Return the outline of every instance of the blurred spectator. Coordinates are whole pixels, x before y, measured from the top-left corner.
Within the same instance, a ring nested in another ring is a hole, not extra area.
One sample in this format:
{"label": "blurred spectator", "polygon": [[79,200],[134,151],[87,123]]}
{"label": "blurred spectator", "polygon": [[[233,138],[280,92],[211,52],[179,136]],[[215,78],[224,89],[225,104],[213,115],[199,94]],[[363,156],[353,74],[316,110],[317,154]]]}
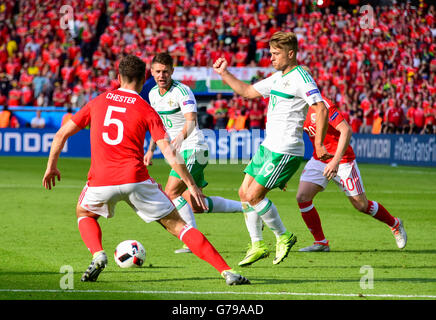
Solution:
{"label": "blurred spectator", "polygon": [[[248,111],[249,109],[248,113],[249,125],[250,129],[263,129],[264,120],[264,116],[263,111],[260,107],[260,102],[257,100],[249,100]],[[252,104],[252,107],[249,105]]]}
{"label": "blurred spectator", "polygon": [[409,120],[410,125],[408,134],[409,133],[414,134],[419,134],[423,133],[423,129],[425,124],[425,114],[420,104],[412,104],[407,113]]}
{"label": "blurred spectator", "polygon": [[41,107],[48,106],[49,102],[47,95],[43,92],[42,91],[36,99],[36,106]]}
{"label": "blurred spectator", "polygon": [[363,112],[363,121],[362,125],[360,129],[360,133],[371,133],[374,120],[374,108],[368,100],[363,100],[360,106]]}
{"label": "blurred spectator", "polygon": [[436,112],[436,106],[431,104],[427,101],[424,101],[423,106],[425,116],[424,133],[429,134],[434,134],[435,132],[436,120],[435,122]]}
{"label": "blurred spectator", "polygon": [[[72,105],[80,107],[92,97],[118,85],[108,71],[117,69],[120,57],[127,53],[138,54],[149,65],[154,53],[167,50],[173,56],[177,66],[210,66],[219,56],[224,56],[231,66],[247,66],[270,67],[268,39],[277,30],[292,31],[297,34],[302,53],[297,56],[299,64],[310,66],[324,94],[331,97],[354,119],[359,108],[363,109],[361,132],[373,131],[378,112],[388,117],[386,105],[399,104],[405,116],[413,106],[405,97],[409,95],[416,104],[415,109],[424,109],[425,119],[422,132],[434,132],[435,121],[436,67],[435,51],[436,23],[435,19],[436,11],[433,2],[420,0],[418,7],[407,1],[373,2],[376,25],[373,29],[362,28],[358,0],[316,2],[309,0],[203,1],[118,0],[68,1],[74,8],[74,19],[66,31],[60,27],[58,13],[62,2],[42,0],[38,1],[8,1],[1,12],[0,43],[0,104],[21,105],[31,104],[44,105]],[[379,126],[388,128],[388,132],[418,132],[420,127],[411,124],[413,108],[408,117],[403,116],[398,130],[382,121]],[[230,109],[225,112],[233,126],[238,115]],[[57,81],[63,94],[54,86]],[[251,107],[247,107],[247,114],[249,119]],[[423,118],[418,110],[418,119]],[[391,109],[388,116],[393,117]]]}
{"label": "blurred spectator", "polygon": [[5,128],[9,127],[11,116],[11,112],[8,107],[8,105],[5,105],[0,113],[0,128]]}
{"label": "blurred spectator", "polygon": [[402,133],[402,127],[404,115],[403,110],[400,105],[400,101],[399,100],[395,101],[394,99],[389,99],[389,106],[385,114],[386,129],[385,133]]}
{"label": "blurred spectator", "polygon": [[291,1],[287,0],[278,0],[277,3],[277,23],[280,28],[284,22],[286,22],[288,14],[290,14],[292,9],[292,6]]}
{"label": "blurred spectator", "polygon": [[32,106],[34,105],[33,86],[32,84],[28,85],[23,85],[21,88],[21,93],[22,97],[21,102],[22,100],[22,105],[27,106]]}
{"label": "blurred spectator", "polygon": [[8,102],[9,106],[17,106],[22,105],[21,101],[22,93],[19,87],[18,88],[18,83],[16,80],[12,80],[11,85],[12,87],[10,91],[9,90],[9,95]]}
{"label": "blurred spectator", "polygon": [[235,120],[234,124],[233,129],[239,131],[239,130],[243,130],[248,128],[247,122],[248,118],[248,113],[247,109],[243,108],[238,114]]}
{"label": "blurred spectator", "polygon": [[228,114],[227,116],[228,108],[228,102],[227,100],[223,98],[221,93],[217,93],[216,100],[213,100],[213,106],[211,109],[214,119],[214,128],[218,130],[219,129],[225,129],[227,125],[228,119]]}
{"label": "blurred spectator", "polygon": [[43,90],[45,85],[49,82],[49,79],[46,77],[42,75],[41,71],[38,71],[36,76],[33,79],[32,83],[33,83],[34,92],[35,97],[38,97]]}
{"label": "blurred spectator", "polygon": [[0,104],[5,104],[5,102],[7,99],[9,95],[9,91],[10,91],[12,87],[11,84],[11,79],[6,73],[2,72],[0,72],[0,100],[2,100]]}
{"label": "blurred spectator", "polygon": [[19,128],[20,126],[20,124],[17,117],[15,116],[13,112],[11,112],[9,124],[10,129],[11,128]]}
{"label": "blurred spectator", "polygon": [[223,108],[221,108],[215,110],[214,119],[215,117],[215,124],[214,128],[218,130],[221,129],[226,129],[228,121],[229,120],[227,116],[227,109]]}
{"label": "blurred spectator", "polygon": [[68,107],[67,110],[67,112],[63,115],[61,123],[61,126],[65,125],[72,117],[73,115],[73,109],[70,107]]}
{"label": "blurred spectator", "polygon": [[46,123],[44,118],[41,115],[41,110],[37,110],[36,113],[35,117],[33,118],[32,119],[30,123],[31,128],[36,128],[40,129],[45,128]]}
{"label": "blurred spectator", "polygon": [[204,106],[202,106],[198,108],[198,116],[199,128],[202,129],[213,129],[214,127],[214,121],[213,116],[206,111],[206,107]]}
{"label": "blurred spectator", "polygon": [[55,84],[55,88],[53,94],[52,101],[53,99],[53,105],[57,107],[63,107],[66,105],[67,101],[67,94],[63,88],[62,89],[60,85],[57,81]]}
{"label": "blurred spectator", "polygon": [[375,112],[373,124],[371,133],[374,134],[381,134],[384,130],[383,124],[384,120],[384,114],[383,112],[378,110],[379,111]]}
{"label": "blurred spectator", "polygon": [[351,115],[350,127],[351,126],[353,133],[359,133],[360,131],[360,129],[363,123],[363,111],[360,109],[358,109],[355,114],[354,113],[352,117]]}

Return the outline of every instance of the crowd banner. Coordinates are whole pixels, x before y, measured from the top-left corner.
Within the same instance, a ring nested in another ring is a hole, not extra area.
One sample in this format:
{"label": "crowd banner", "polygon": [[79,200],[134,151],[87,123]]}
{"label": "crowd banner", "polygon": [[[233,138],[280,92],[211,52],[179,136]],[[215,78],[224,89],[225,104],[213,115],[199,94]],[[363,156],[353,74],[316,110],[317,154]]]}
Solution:
{"label": "crowd banner", "polygon": [[[172,78],[189,86],[193,92],[197,94],[218,93],[218,92],[225,93],[232,93],[233,91],[229,86],[222,81],[221,76],[214,71],[212,67],[175,67]],[[272,68],[250,67],[245,68],[237,67],[229,67],[228,70],[237,78],[247,83],[250,83],[255,80],[258,81],[273,73],[276,70]]]}
{"label": "crowd banner", "polygon": [[[351,144],[354,150],[358,162],[397,165],[430,166],[436,166],[436,135],[384,135],[354,134],[351,139]],[[202,129],[202,131],[209,146],[210,164],[238,163],[248,163],[265,137],[265,131],[257,129],[236,131]],[[39,129],[22,128],[18,129],[0,129],[0,156],[48,156],[51,144],[56,131],[48,129]],[[62,157],[90,157],[89,130],[84,129],[69,138],[61,154]],[[308,137],[304,133],[305,149],[304,159],[310,159],[313,149]],[[164,158],[158,147],[154,154],[155,158]],[[147,150],[150,137],[148,133],[143,148]]]}

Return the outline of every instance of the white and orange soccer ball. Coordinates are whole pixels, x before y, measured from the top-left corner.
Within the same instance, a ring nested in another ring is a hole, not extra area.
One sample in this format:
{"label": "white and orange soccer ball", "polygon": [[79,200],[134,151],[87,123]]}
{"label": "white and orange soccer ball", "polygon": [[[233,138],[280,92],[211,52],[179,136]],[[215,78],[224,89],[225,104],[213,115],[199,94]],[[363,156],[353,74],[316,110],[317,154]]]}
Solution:
{"label": "white and orange soccer ball", "polygon": [[125,240],[119,244],[116,248],[114,253],[114,257],[115,261],[119,267],[124,268],[141,267],[144,262],[146,257],[146,253],[145,249],[142,244],[138,241],[134,240]]}

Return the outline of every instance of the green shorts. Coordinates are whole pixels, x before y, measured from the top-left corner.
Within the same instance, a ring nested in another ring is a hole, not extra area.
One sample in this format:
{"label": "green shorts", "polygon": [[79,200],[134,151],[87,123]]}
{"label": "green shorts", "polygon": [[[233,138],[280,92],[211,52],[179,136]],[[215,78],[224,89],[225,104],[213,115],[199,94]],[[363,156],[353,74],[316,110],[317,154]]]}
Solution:
{"label": "green shorts", "polygon": [[[204,178],[204,170],[208,163],[208,150],[198,149],[188,149],[182,151],[181,154],[184,160],[188,170],[192,176],[196,184],[199,188],[203,188],[207,186],[208,182]],[[181,179],[181,177],[172,169],[169,175]]]}
{"label": "green shorts", "polygon": [[271,151],[262,145],[261,145],[243,172],[251,176],[260,184],[266,188],[271,190],[277,187],[283,189],[289,180],[298,169],[303,157],[299,156],[295,156],[288,154],[276,153]]}

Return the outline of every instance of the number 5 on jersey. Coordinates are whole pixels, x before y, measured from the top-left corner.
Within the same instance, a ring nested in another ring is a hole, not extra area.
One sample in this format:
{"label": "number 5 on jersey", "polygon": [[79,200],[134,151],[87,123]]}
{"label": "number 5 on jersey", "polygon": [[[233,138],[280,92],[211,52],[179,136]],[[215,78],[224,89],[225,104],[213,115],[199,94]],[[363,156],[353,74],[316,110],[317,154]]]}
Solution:
{"label": "number 5 on jersey", "polygon": [[126,108],[113,106],[108,106],[103,125],[106,127],[112,124],[117,126],[117,135],[115,139],[113,139],[109,138],[109,134],[107,132],[103,132],[102,135],[104,142],[105,142],[110,145],[116,145],[120,143],[121,142],[123,138],[123,134],[124,126],[122,121],[118,119],[112,117],[112,113],[115,112],[125,113],[126,112]]}

